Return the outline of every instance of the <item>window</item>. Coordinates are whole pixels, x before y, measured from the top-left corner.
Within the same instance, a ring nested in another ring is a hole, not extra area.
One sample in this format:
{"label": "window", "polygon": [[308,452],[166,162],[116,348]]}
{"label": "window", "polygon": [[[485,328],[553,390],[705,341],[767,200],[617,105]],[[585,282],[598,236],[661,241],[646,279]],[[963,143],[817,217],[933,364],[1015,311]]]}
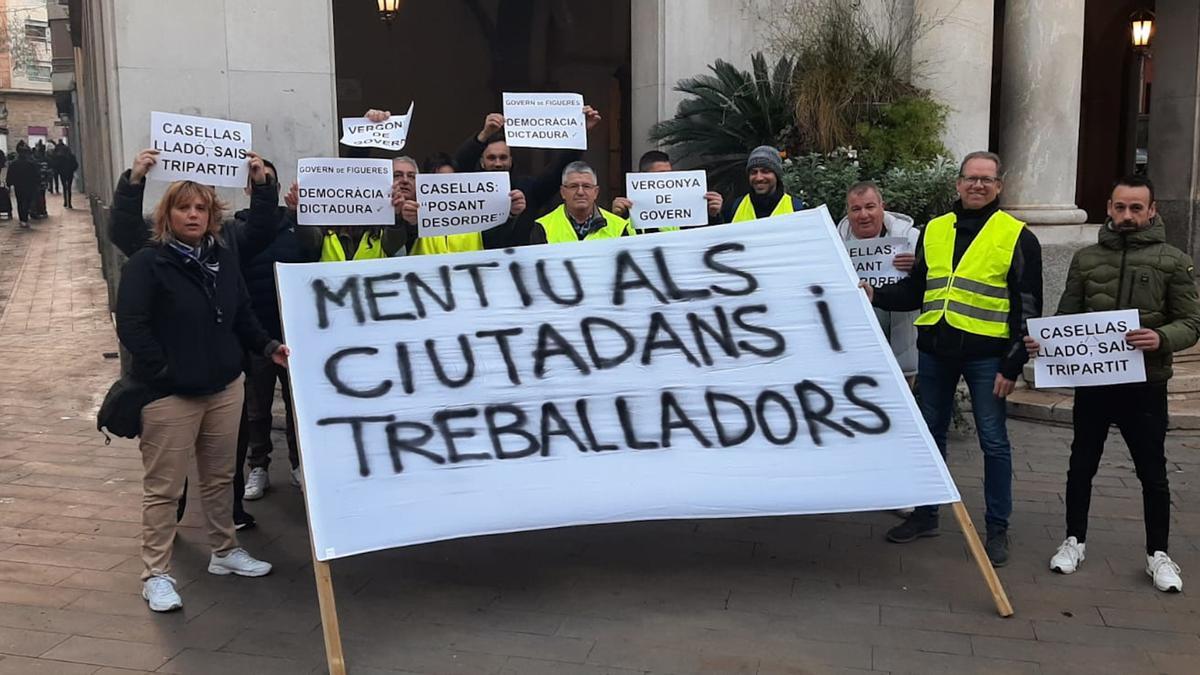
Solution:
{"label": "window", "polygon": [[45,82],[50,82],[52,74],[52,64],[48,61],[37,61],[26,65],[25,70],[26,76],[30,81]]}
{"label": "window", "polygon": [[25,36],[27,40],[47,42],[50,36],[48,22],[31,19],[26,19],[25,24]]}

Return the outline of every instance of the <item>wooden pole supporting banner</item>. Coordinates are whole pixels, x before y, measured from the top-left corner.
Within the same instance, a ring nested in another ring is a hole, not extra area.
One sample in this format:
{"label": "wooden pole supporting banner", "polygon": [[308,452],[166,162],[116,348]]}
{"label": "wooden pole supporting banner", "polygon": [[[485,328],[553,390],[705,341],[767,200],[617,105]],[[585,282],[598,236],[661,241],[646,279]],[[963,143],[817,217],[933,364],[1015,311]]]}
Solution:
{"label": "wooden pole supporting banner", "polygon": [[966,540],[971,553],[992,595],[998,614],[1002,617],[1011,617],[1014,612],[1009,600],[979,538],[966,508],[962,502],[958,501],[952,504],[954,514]]}
{"label": "wooden pole supporting banner", "polygon": [[346,670],[340,635],[340,630],[337,613],[330,566],[328,562],[318,561],[314,555],[313,562],[319,605],[320,616],[323,634],[329,675],[345,675]]}

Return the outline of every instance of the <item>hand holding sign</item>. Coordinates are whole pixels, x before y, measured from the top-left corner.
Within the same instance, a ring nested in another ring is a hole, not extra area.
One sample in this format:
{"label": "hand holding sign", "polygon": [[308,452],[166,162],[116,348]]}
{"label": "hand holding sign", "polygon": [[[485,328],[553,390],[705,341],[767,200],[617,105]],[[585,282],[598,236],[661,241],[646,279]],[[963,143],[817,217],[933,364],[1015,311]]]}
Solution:
{"label": "hand holding sign", "polygon": [[486,143],[489,139],[503,128],[505,121],[504,116],[499,113],[489,113],[485,118],[484,124],[482,130],[477,134],[476,139],[481,143]]}
{"label": "hand holding sign", "polygon": [[159,153],[159,151],[154,149],[142,149],[135,158],[131,167],[130,174],[130,183],[135,185],[140,184],[152,167],[156,164]]}
{"label": "hand holding sign", "polygon": [[298,205],[298,225],[394,225],[394,213],[390,207],[392,200],[391,161],[378,159],[307,158],[299,161],[297,174],[299,178]]}
{"label": "hand holding sign", "polygon": [[915,254],[908,252],[902,252],[896,254],[893,260],[893,265],[898,271],[902,272],[906,275],[910,274],[915,264]]}
{"label": "hand holding sign", "polygon": [[258,185],[262,185],[268,183],[268,176],[264,162],[261,156],[253,152],[248,152],[250,178],[253,183]]}

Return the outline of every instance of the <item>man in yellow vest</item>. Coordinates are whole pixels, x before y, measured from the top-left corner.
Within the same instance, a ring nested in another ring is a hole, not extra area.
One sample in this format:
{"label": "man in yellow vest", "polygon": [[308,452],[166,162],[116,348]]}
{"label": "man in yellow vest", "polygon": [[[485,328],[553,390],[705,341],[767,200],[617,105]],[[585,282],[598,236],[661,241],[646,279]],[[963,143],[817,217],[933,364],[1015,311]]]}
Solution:
{"label": "man in yellow vest", "polygon": [[[330,227],[304,226],[297,229],[303,248],[319,250],[318,261],[329,262],[373,259],[404,255],[407,241],[407,233],[400,215],[404,202],[415,198],[415,179],[418,164],[411,157],[400,156],[393,159],[393,205],[396,215],[395,227],[363,226],[348,226]],[[285,200],[289,210],[294,213],[298,204],[298,185],[294,182]]]}
{"label": "man in yellow vest", "polygon": [[748,194],[727,204],[722,214],[722,222],[739,222],[786,214],[804,208],[803,200],[785,193],[782,182],[782,173],[783,169],[779,151],[773,147],[764,145],[756,148],[750,153],[747,162],[747,175],[751,190]]}
{"label": "man in yellow vest", "polygon": [[[643,173],[674,172],[672,163],[668,154],[660,150],[651,150],[644,153],[639,161],[638,170]],[[707,191],[705,195],[710,225],[720,224],[723,204],[723,198],[721,194],[715,191]],[[633,206],[632,201],[626,197],[615,197],[612,204],[612,212],[622,217],[628,218]],[[643,233],[650,231],[679,231],[681,227],[664,227],[651,230],[638,230]]]}
{"label": "man in yellow vest", "polygon": [[[410,192],[407,188],[399,190],[394,186],[393,202],[407,231],[409,245],[409,255],[431,255],[504,248],[510,245],[512,228],[517,220],[526,209],[526,199],[522,191],[514,189],[508,193],[511,205],[510,210],[510,217],[505,223],[482,232],[422,237],[418,236],[419,204],[415,199],[415,190]],[[440,171],[444,173],[454,173],[453,165],[442,165],[443,169],[449,166],[449,171]]]}
{"label": "man in yellow vest", "polygon": [[[959,196],[951,213],[932,219],[921,234],[911,275],[901,281],[875,289],[863,284],[875,307],[889,311],[923,310],[916,320],[918,353],[917,384],[922,414],[940,451],[945,457],[947,432],[953,412],[955,392],[960,378],[967,382],[979,442],[984,455],[984,482],[987,555],[996,568],[1008,561],[1008,527],[1012,506],[1011,486],[1012,472],[1011,450],[1006,427],[1005,397],[1010,393],[1028,357],[1023,342],[1027,319],[1042,315],[1041,246],[1025,224],[999,208],[998,198],[1003,186],[1002,162],[996,154],[980,151],[966,155],[955,185]],[[904,543],[939,534],[937,506],[921,506],[887,534],[888,541]]]}
{"label": "man in yellow vest", "polygon": [[597,206],[599,190],[596,172],[584,161],[576,161],[567,165],[562,174],[561,196],[564,203],[544,216],[536,220],[531,232],[530,244],[575,242],[613,238],[636,234],[628,220]]}

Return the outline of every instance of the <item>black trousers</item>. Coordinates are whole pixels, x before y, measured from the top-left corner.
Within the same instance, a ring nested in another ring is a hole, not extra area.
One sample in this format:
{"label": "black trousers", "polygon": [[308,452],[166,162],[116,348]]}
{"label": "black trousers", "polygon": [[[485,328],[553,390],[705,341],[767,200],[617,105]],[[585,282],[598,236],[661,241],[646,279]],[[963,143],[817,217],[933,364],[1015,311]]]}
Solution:
{"label": "black trousers", "polygon": [[72,174],[63,173],[59,176],[62,186],[62,191],[64,198],[64,206],[68,208],[72,208],[72,202],[71,198],[72,194],[72,187],[74,175]]}
{"label": "black trousers", "polygon": [[26,223],[29,221],[37,195],[36,189],[31,189],[14,187],[13,194],[16,203],[19,222]]}
{"label": "black trousers", "polygon": [[1092,481],[1098,469],[1110,424],[1116,424],[1129,449],[1142,488],[1147,555],[1152,555],[1156,551],[1168,551],[1170,500],[1164,447],[1167,424],[1167,386],[1165,382],[1076,388],[1073,413],[1074,438],[1072,442],[1066,491],[1066,513],[1067,537],[1074,536],[1082,543],[1086,540]]}

